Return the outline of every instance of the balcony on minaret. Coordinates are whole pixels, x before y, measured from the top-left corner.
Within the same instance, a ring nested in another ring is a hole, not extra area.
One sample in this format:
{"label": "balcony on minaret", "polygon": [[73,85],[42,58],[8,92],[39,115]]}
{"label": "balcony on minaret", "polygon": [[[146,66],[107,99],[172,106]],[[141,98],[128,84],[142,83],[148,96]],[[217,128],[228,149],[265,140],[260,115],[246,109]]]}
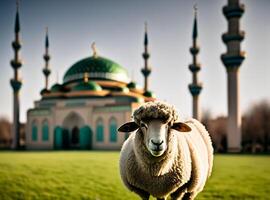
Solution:
{"label": "balcony on minaret", "polygon": [[190,71],[195,73],[199,71],[200,71],[201,68],[201,64],[197,63],[195,64],[190,64],[189,67]]}
{"label": "balcony on minaret", "polygon": [[245,10],[245,5],[243,4],[239,4],[237,0],[237,3],[233,4],[233,3],[223,7],[223,13],[227,19],[229,19],[233,17],[235,17],[240,18],[244,12]]}
{"label": "balcony on minaret", "polygon": [[18,59],[12,59],[10,62],[11,65],[14,70],[15,70],[19,69],[22,65],[22,61]]}
{"label": "balcony on minaret", "polygon": [[142,55],[145,60],[147,60],[150,56],[150,54],[146,52],[145,51]]}
{"label": "balcony on minaret", "polygon": [[46,62],[48,62],[50,59],[50,55],[46,54],[45,53],[43,57]]}
{"label": "balcony on minaret", "polygon": [[45,69],[44,67],[43,72],[45,76],[49,76],[51,72],[50,69],[46,68]]}
{"label": "balcony on minaret", "polygon": [[20,90],[22,85],[22,81],[20,80],[12,79],[11,78],[10,83],[14,92],[16,92]]}
{"label": "balcony on minaret", "polygon": [[142,68],[141,70],[142,74],[146,77],[148,77],[151,72],[151,68],[147,67],[149,68]]}
{"label": "balcony on minaret", "polygon": [[192,95],[193,96],[198,96],[200,93],[202,89],[202,83],[198,83],[196,84],[192,83],[188,85],[190,92]]}
{"label": "balcony on minaret", "polygon": [[244,51],[240,51],[238,55],[234,55],[228,54],[226,53],[221,55],[221,59],[223,63],[227,69],[227,70],[231,70],[235,68],[237,68],[238,69],[244,60],[245,58],[245,53]]}
{"label": "balcony on minaret", "polygon": [[20,50],[21,46],[21,43],[17,40],[15,41],[13,41],[12,44],[13,49],[16,51]]}
{"label": "balcony on minaret", "polygon": [[190,52],[193,56],[194,55],[198,54],[200,49],[199,50],[199,46],[195,46],[194,48],[194,46],[190,48]]}
{"label": "balcony on minaret", "polygon": [[222,35],[222,39],[224,43],[227,43],[231,41],[235,41],[235,40],[240,42],[244,39],[245,35],[245,32],[243,31],[237,31],[239,32],[235,34],[228,32],[230,33],[223,33]]}

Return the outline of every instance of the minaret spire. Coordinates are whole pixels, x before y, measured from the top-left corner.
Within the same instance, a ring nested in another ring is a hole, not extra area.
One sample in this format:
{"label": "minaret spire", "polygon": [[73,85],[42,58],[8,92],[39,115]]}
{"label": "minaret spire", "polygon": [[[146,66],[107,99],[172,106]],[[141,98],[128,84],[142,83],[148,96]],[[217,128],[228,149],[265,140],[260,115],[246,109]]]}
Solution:
{"label": "minaret spire", "polygon": [[151,69],[148,64],[148,60],[150,56],[149,52],[148,51],[148,39],[147,28],[147,24],[145,21],[145,27],[144,44],[144,53],[142,54],[144,61],[144,67],[141,71],[144,77],[144,92],[147,92],[149,89],[149,85],[148,76],[150,75],[151,71]]}
{"label": "minaret spire", "polygon": [[48,91],[49,80],[49,76],[51,72],[49,68],[49,62],[50,58],[49,51],[49,42],[48,31],[48,27],[46,27],[45,45],[45,53],[43,57],[45,62],[45,66],[43,70],[43,73],[45,77],[45,90]]}
{"label": "minaret spire", "polygon": [[241,119],[239,87],[239,70],[240,66],[245,58],[245,53],[241,49],[240,43],[244,39],[245,33],[240,30],[240,19],[244,12],[245,8],[243,4],[240,4],[239,0],[228,0],[228,4],[223,7],[223,12],[228,22],[228,32],[223,34],[222,37],[223,42],[227,45],[227,52],[221,55],[221,59],[226,68],[228,81],[227,80],[228,88],[228,115],[227,130],[228,152],[241,152]]}
{"label": "minaret spire", "polygon": [[202,89],[202,85],[198,80],[198,72],[200,71],[201,67],[201,66],[198,62],[197,55],[199,52],[199,48],[197,44],[198,35],[197,24],[197,6],[195,3],[194,8],[194,17],[193,32],[192,37],[193,41],[193,45],[190,49],[193,59],[193,63],[189,65],[189,68],[192,73],[192,82],[193,83],[189,84],[189,89],[193,99],[193,118],[198,119],[196,120],[201,120],[201,114],[199,100],[199,96]]}
{"label": "minaret spire", "polygon": [[16,11],[15,26],[15,33],[19,33],[20,29],[19,14],[19,0],[17,0],[16,3]]}
{"label": "minaret spire", "polygon": [[16,5],[16,11],[15,26],[14,30],[15,34],[15,39],[12,43],[12,46],[14,50],[14,59],[11,60],[11,65],[14,71],[14,76],[10,81],[13,91],[13,115],[12,144],[12,149],[18,149],[20,146],[20,108],[19,93],[22,83],[19,77],[19,69],[22,65],[22,63],[19,57],[19,51],[21,47],[21,45],[19,35],[20,31],[19,10],[19,1],[17,0]]}
{"label": "minaret spire", "polygon": [[198,36],[197,23],[197,13],[198,7],[197,9],[197,5],[196,3],[193,7],[194,11],[194,20],[193,31],[193,35],[192,36],[194,40],[196,40]]}
{"label": "minaret spire", "polygon": [[145,22],[145,31],[144,44],[147,48],[148,45],[148,40],[147,27],[147,22]]}

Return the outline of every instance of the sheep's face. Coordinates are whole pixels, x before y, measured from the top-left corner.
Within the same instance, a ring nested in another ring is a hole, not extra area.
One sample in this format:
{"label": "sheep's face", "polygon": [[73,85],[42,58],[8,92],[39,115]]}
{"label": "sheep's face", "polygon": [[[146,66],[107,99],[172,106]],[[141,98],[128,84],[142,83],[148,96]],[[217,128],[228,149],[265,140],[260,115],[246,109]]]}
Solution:
{"label": "sheep's face", "polygon": [[161,120],[155,119],[153,120],[148,121],[150,122],[141,122],[140,126],[141,128],[141,130],[144,136],[144,141],[145,145],[150,153],[154,156],[157,157],[161,156],[166,151],[167,147],[167,139],[168,135],[169,127],[167,123],[163,123]]}
{"label": "sheep's face", "polygon": [[180,132],[187,132],[191,131],[191,129],[187,124],[179,122],[174,122],[170,127],[168,123],[169,122],[164,122],[164,120],[158,119],[149,119],[147,120],[142,120],[141,119],[140,124],[138,124],[134,122],[128,122],[122,125],[118,130],[120,132],[132,132],[138,129],[140,129],[143,135],[143,142],[150,154],[156,157],[162,156],[167,149],[168,145],[168,139],[170,131],[171,128]]}

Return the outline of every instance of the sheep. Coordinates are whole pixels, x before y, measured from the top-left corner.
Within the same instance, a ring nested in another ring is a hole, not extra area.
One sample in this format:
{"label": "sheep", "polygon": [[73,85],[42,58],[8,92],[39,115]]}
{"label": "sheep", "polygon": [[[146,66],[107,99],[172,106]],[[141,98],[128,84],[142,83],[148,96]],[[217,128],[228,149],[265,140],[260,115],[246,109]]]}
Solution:
{"label": "sheep", "polygon": [[134,192],[144,200],[148,200],[151,195],[157,199],[164,200],[169,196],[174,200],[180,199],[191,200],[195,198],[199,192],[201,192],[208,178],[211,174],[213,162],[213,149],[210,137],[204,126],[198,120],[192,119],[180,123],[178,115],[174,107],[164,102],[154,101],[156,102],[148,102],[142,105],[133,112],[133,121],[124,124],[117,130],[120,132],[132,132],[123,145],[120,154],[120,175],[123,183],[129,190]]}

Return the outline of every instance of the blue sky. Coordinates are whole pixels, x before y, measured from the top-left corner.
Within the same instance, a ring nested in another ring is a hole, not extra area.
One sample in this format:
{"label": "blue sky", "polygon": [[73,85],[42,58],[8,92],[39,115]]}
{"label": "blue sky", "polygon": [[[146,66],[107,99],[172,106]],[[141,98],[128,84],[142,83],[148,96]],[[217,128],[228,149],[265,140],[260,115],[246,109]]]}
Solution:
{"label": "blue sky", "polygon": [[[66,70],[75,62],[85,57],[92,55],[91,44],[94,40],[100,55],[111,59],[124,66],[139,84],[143,86],[143,79],[140,70],[143,66],[143,60],[141,56],[143,49],[144,22],[148,21],[149,31],[150,64],[153,70],[150,76],[150,89],[156,93],[159,98],[174,104],[183,116],[191,116],[191,96],[186,86],[191,82],[191,74],[188,67],[192,60],[189,50],[192,43],[191,36],[192,32],[193,14],[192,8],[195,1],[173,0],[166,1],[162,0],[138,0],[134,1],[120,0],[56,0],[21,0],[20,12],[22,48],[21,54],[24,64],[20,70],[20,75],[24,81],[21,92],[21,120],[26,121],[26,111],[33,106],[33,102],[40,99],[40,91],[44,86],[44,77],[42,73],[44,48],[45,26],[49,26],[50,49],[51,59],[50,64],[52,72],[50,79],[50,86],[55,82],[58,71],[60,83]],[[226,0],[201,0],[197,2],[199,8],[198,19],[199,41],[200,47],[199,60],[202,65],[202,69],[198,76],[204,87],[201,94],[201,105],[203,109],[210,109],[213,115],[227,115],[227,91],[226,72],[219,56],[227,50],[221,39],[221,34],[227,31],[227,23],[222,13],[222,6],[226,4]],[[270,17],[270,1],[266,0],[255,1],[251,0],[242,1],[246,6],[246,11],[241,20],[241,27],[246,33],[246,37],[242,44],[242,49],[247,52],[247,57],[240,69],[241,108],[244,112],[253,103],[262,99],[270,99],[270,67],[269,63],[270,49],[270,25],[267,21]],[[0,25],[1,29],[0,36],[0,81],[2,97],[0,99],[0,116],[12,117],[12,92],[9,81],[13,75],[13,71],[9,63],[14,54],[10,44],[14,39],[14,23],[16,7],[15,0],[0,0]]]}

